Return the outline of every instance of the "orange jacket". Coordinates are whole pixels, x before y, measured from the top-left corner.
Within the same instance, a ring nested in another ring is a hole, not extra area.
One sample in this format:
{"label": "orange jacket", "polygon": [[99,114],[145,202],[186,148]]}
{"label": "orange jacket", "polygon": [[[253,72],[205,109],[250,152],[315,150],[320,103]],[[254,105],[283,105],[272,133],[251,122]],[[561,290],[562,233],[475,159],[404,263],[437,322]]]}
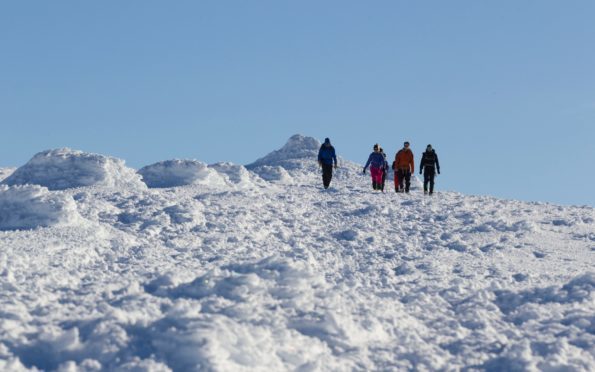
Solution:
{"label": "orange jacket", "polygon": [[402,169],[407,170],[414,174],[414,157],[413,152],[409,149],[400,149],[395,156],[395,166],[394,170]]}

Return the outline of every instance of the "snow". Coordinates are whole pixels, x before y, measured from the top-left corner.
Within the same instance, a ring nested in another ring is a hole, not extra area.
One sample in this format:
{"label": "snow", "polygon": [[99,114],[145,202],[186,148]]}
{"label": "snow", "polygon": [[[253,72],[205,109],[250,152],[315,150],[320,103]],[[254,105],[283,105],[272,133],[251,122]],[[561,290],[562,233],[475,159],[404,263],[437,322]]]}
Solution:
{"label": "snow", "polygon": [[195,184],[200,185],[206,185],[216,187],[225,185],[223,178],[215,171],[208,168],[207,164],[196,160],[177,160],[177,159],[157,163],[143,167],[138,172],[142,177],[147,186],[151,188],[165,188],[189,185]]}
{"label": "snow", "polygon": [[1,181],[11,175],[16,169],[17,168],[13,168],[9,167],[10,168],[0,168],[0,181]]}
{"label": "snow", "polygon": [[264,186],[265,184],[262,179],[255,174],[250,172],[243,166],[225,162],[208,165],[197,160],[180,160],[176,159],[156,163],[142,168],[138,172],[142,177],[147,186],[151,188],[167,188],[192,185],[201,185],[205,187],[216,188],[220,188],[226,186],[237,189],[246,189]]}
{"label": "snow", "polygon": [[90,186],[99,186],[117,188],[141,188],[145,187],[133,169],[126,167],[123,160],[111,157],[74,150],[66,148],[48,150],[38,153],[28,162],[2,181],[3,184],[14,185],[34,184],[44,186],[51,190],[61,190],[72,188]]}
{"label": "snow", "polygon": [[[520,370],[594,370],[595,366],[595,213],[591,206],[570,207],[466,195],[442,191],[438,179],[436,196],[427,197],[417,190],[408,195],[374,192],[360,165],[342,159],[329,190],[324,190],[315,156],[320,142],[304,136],[294,136],[285,147],[246,167],[225,163],[195,167],[196,163],[163,163],[149,172],[155,181],[172,184],[179,179],[189,184],[154,188],[95,186],[52,191],[40,186],[2,186],[0,193],[0,220],[9,222],[15,214],[64,217],[59,224],[33,222],[19,230],[10,223],[0,233],[0,369],[174,371],[197,370],[425,370],[453,369]],[[258,176],[262,174],[284,174],[278,178]],[[192,178],[205,173],[211,178]]]}
{"label": "snow", "polygon": [[16,186],[12,187],[4,185],[0,185],[0,230],[32,229],[37,227],[60,226],[75,224],[80,219],[75,202],[71,196],[52,193],[51,194],[47,188],[34,185]]}

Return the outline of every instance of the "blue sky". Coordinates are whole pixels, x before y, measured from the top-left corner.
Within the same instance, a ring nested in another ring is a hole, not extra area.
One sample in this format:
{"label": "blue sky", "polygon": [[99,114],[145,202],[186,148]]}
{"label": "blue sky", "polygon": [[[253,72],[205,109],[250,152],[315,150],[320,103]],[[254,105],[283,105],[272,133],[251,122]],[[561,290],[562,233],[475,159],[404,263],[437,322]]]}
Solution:
{"label": "blue sky", "polygon": [[135,168],[162,160],[192,157],[206,162],[229,161],[246,164],[283,145],[293,133],[331,139],[341,156],[363,164],[376,141],[382,144],[392,158],[405,139],[410,141],[417,157],[429,142],[437,149],[443,170],[436,187],[465,193],[566,204],[594,205],[595,113],[595,2],[591,1],[308,1],[51,1],[16,1],[0,3],[0,166],[20,166],[39,151],[64,146],[119,157]]}

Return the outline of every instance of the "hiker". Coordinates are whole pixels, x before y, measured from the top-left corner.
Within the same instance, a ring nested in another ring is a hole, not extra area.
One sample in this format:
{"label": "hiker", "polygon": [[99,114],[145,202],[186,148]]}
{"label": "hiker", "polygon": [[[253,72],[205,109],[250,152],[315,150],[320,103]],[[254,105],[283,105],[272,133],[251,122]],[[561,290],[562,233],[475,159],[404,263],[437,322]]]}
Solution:
{"label": "hiker", "polygon": [[385,160],[379,150],[380,146],[376,143],[373,148],[373,152],[369,156],[368,160],[363,169],[364,175],[368,166],[370,165],[370,171],[372,179],[372,185],[374,190],[381,190],[382,181],[382,177],[383,173]]}
{"label": "hiker", "polygon": [[433,194],[435,173],[440,174],[440,168],[437,154],[430,144],[428,144],[425,151],[422,156],[420,164],[420,175],[423,169],[424,181],[424,194],[428,194],[428,182],[429,184],[429,194],[432,195]]}
{"label": "hiker", "polygon": [[319,150],[318,157],[318,163],[322,169],[322,173],[323,185],[325,189],[328,189],[332,178],[333,164],[335,169],[337,168],[337,159],[334,147],[331,144],[329,138],[325,138],[324,142],[321,146]]}
{"label": "hiker", "polygon": [[[397,152],[395,156],[395,160],[393,164],[393,169],[396,171],[398,179],[398,184],[399,185],[395,184],[395,192],[402,192],[409,193],[410,189],[410,184],[411,174],[414,173],[414,157],[413,153],[410,148],[410,145],[408,141],[406,141],[403,148]],[[405,188],[402,187],[405,182]]]}
{"label": "hiker", "polygon": [[383,150],[381,146],[379,149],[379,152],[383,155],[384,161],[382,178],[381,189],[383,193],[384,191],[386,179],[388,172],[389,166],[388,168],[387,156],[385,152]]}

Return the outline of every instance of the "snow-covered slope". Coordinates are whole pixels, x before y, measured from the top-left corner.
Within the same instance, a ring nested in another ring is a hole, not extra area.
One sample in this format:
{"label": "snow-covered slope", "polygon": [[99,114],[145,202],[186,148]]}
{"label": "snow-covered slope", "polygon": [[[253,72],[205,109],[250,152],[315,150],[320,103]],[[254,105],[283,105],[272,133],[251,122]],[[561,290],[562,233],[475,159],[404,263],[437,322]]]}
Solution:
{"label": "snow-covered slope", "polygon": [[17,168],[8,167],[10,168],[0,168],[0,181],[1,181],[11,175],[16,169]]}
{"label": "snow-covered slope", "polygon": [[[75,203],[80,222],[22,231],[0,231],[0,370],[131,370],[142,371],[231,370],[457,370],[466,368],[492,370],[594,370],[595,366],[595,210],[591,207],[565,207],[440,192],[431,199],[420,194],[373,193],[359,165],[348,166],[334,178],[330,190],[323,190],[315,159],[295,156],[303,151],[311,154],[314,146],[298,149],[278,164],[274,157],[247,168],[283,166],[291,183],[265,182],[258,188],[233,187],[230,176],[225,187],[217,189],[198,185],[153,189],[92,187],[52,191],[48,195],[70,196]],[[221,174],[232,173],[244,180],[255,176],[229,164],[212,168]]]}
{"label": "snow-covered slope", "polygon": [[146,188],[139,177],[133,169],[127,168],[122,160],[116,158],[74,150],[66,148],[49,150],[38,153],[32,159],[1,182],[8,185],[15,185],[34,184],[44,186],[51,190],[60,190],[88,186],[97,186],[119,188]]}

